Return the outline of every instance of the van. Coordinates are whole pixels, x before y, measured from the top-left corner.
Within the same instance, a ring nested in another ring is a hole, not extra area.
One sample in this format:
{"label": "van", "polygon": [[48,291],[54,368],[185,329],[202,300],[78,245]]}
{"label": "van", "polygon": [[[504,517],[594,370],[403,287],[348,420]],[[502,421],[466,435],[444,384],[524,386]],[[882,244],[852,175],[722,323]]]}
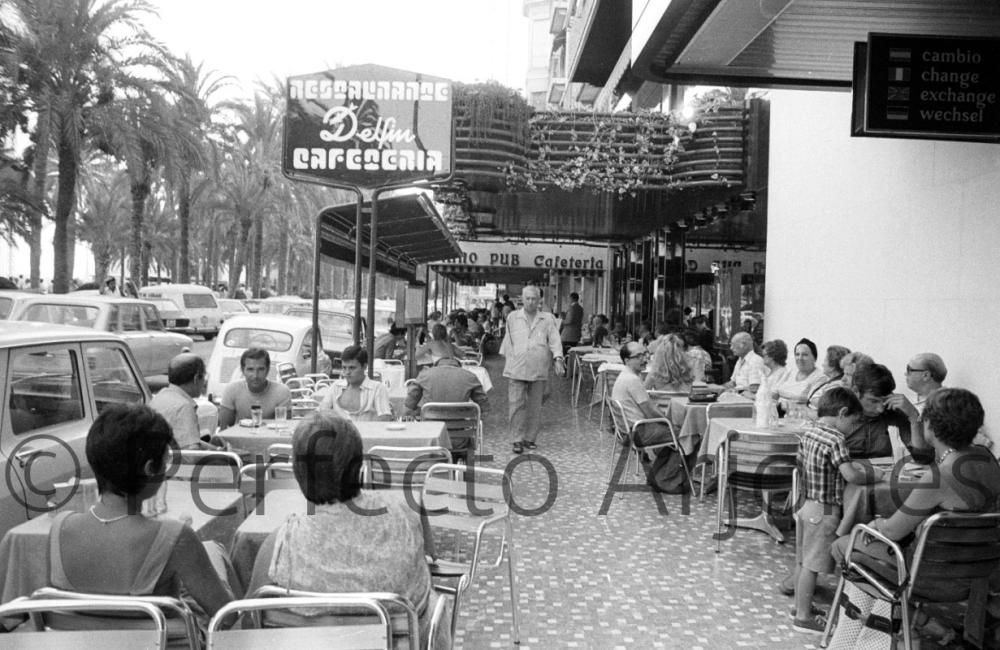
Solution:
{"label": "van", "polygon": [[193,284],[163,284],[144,287],[139,290],[140,297],[168,299],[175,303],[188,321],[186,328],[173,330],[188,334],[197,334],[203,336],[206,341],[212,339],[217,335],[224,320],[223,311],[219,306],[212,290],[205,286]]}

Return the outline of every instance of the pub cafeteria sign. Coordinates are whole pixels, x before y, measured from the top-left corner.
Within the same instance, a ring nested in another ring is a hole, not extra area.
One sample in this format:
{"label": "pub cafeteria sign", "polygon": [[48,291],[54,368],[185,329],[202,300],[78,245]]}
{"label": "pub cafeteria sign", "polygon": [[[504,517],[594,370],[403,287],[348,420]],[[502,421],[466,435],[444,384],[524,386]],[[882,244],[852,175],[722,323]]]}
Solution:
{"label": "pub cafeteria sign", "polygon": [[451,83],[445,79],[374,65],[359,65],[288,78],[283,157],[283,172],[289,178],[331,185],[370,188],[448,176],[452,165],[452,102]]}
{"label": "pub cafeteria sign", "polygon": [[855,44],[853,134],[860,136],[897,137],[991,142],[1000,141],[1000,39],[988,38],[899,35],[871,33],[868,42]]}

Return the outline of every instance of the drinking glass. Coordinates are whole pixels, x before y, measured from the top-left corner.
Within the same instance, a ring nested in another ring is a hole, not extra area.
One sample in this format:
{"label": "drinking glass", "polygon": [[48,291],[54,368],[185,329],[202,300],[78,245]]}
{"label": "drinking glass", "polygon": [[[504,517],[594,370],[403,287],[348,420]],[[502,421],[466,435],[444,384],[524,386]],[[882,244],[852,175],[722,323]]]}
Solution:
{"label": "drinking glass", "polygon": [[262,407],[260,404],[253,404],[250,409],[252,425],[254,427],[259,427],[263,424]]}
{"label": "drinking glass", "polygon": [[275,407],[275,419],[279,427],[283,428],[286,424],[288,417],[288,407],[284,405]]}

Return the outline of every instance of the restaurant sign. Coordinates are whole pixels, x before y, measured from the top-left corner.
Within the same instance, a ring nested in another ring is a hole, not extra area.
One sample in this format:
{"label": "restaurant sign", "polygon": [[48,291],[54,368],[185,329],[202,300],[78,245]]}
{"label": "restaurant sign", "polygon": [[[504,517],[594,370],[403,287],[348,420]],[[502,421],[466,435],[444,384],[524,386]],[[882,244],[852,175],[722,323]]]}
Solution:
{"label": "restaurant sign", "polygon": [[331,185],[370,188],[449,176],[453,162],[452,131],[452,89],[449,80],[376,65],[359,65],[288,78],[282,169],[286,177]]}
{"label": "restaurant sign", "polygon": [[854,108],[852,118],[852,135],[859,136],[894,137],[993,142],[1000,141],[1000,39],[986,38],[899,35],[871,33],[867,43],[856,43],[854,67]]}
{"label": "restaurant sign", "polygon": [[609,253],[606,246],[596,247],[581,245],[530,242],[472,242],[464,241],[460,244],[462,251],[461,257],[443,261],[442,264],[463,264],[473,266],[521,268],[571,271],[604,271]]}

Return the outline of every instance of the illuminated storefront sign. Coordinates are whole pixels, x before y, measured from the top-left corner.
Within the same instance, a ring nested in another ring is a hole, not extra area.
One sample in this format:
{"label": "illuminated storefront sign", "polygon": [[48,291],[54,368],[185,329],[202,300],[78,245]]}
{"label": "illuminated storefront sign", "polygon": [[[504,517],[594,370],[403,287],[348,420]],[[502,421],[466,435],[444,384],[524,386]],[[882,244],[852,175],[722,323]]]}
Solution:
{"label": "illuminated storefront sign", "polygon": [[373,65],[361,65],[288,78],[283,167],[284,175],[297,180],[369,188],[447,176],[452,168],[452,94],[450,81],[416,73]]}

